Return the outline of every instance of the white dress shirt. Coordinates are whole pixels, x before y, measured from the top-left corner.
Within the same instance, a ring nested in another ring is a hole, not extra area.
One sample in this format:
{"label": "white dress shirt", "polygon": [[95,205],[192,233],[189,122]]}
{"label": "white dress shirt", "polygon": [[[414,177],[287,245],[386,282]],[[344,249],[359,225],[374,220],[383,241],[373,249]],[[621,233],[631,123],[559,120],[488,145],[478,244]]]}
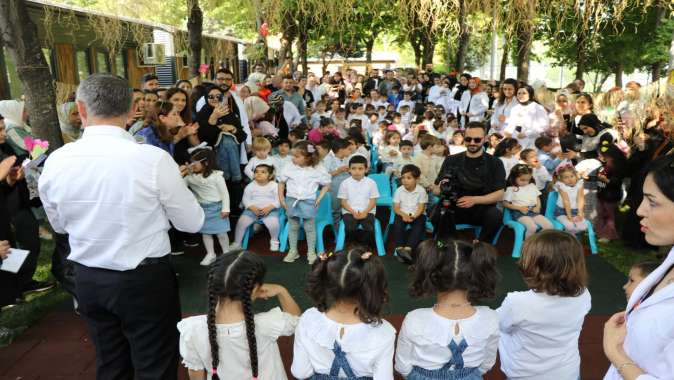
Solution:
{"label": "white dress shirt", "polygon": [[[483,375],[492,368],[496,359],[499,335],[499,324],[497,312],[485,306],[478,306],[474,315],[462,320],[451,320],[439,315],[431,308],[424,308],[415,310],[408,313],[403,322],[398,338],[395,360],[395,369],[404,376],[408,376],[414,366],[430,370],[435,370],[440,368],[451,359],[452,355],[448,347],[453,338],[457,345],[464,338],[468,346],[462,354],[465,368],[478,368]],[[459,336],[453,335],[458,324]]]}
{"label": "white dress shirt", "polygon": [[417,184],[414,190],[408,191],[404,186],[400,186],[395,192],[393,199],[393,204],[399,204],[401,212],[408,214],[416,214],[419,204],[428,204],[428,194],[424,188]]}
{"label": "white dress shirt", "polygon": [[581,295],[574,297],[552,296],[530,290],[509,293],[498,310],[500,331],[499,350],[501,369],[509,379],[532,380],[548,379],[563,380],[577,380],[580,375],[579,337],[585,317],[591,307],[591,298],[587,288]]}
{"label": "white dress shirt", "polygon": [[[287,379],[285,370],[277,342],[279,336],[292,336],[300,318],[284,312],[277,307],[269,311],[256,314],[254,318],[259,368],[258,380],[283,380]],[[218,373],[221,379],[251,379],[250,357],[245,322],[241,321],[236,323],[222,324],[216,324],[216,337],[219,348],[219,358]],[[187,368],[195,371],[206,370],[208,380],[212,378],[212,360],[206,314],[187,318],[180,321],[177,326],[180,333],[179,347],[183,365]]]}
{"label": "white dress shirt", "polygon": [[[376,182],[370,178],[366,177],[362,178],[360,181],[356,180],[352,177],[349,177],[342,182],[338,191],[338,198],[341,200],[346,200],[351,208],[355,211],[364,211],[367,207],[371,199],[375,199],[380,196]],[[376,214],[376,207],[374,207],[368,212],[371,214]],[[342,214],[350,213],[346,209],[342,208]]]}
{"label": "white dress shirt", "polygon": [[[627,334],[623,346],[624,350],[634,363],[646,373],[638,377],[637,380],[643,380],[674,379],[674,283],[668,285],[644,300],[639,305],[635,306],[660,281],[674,264],[674,249],[672,249],[663,263],[644,279],[636,288],[631,296],[626,309]],[[621,380],[622,378],[615,367],[611,365],[603,380]]]}
{"label": "white dress shirt", "polygon": [[169,220],[177,230],[194,233],[200,230],[204,221],[204,212],[181,178],[177,164],[165,151],[150,145],[138,144],[130,134],[122,128],[111,126],[89,126],[84,129],[82,138],[53,152],[47,160],[39,180],[39,192],[43,205],[53,229],[58,233],[69,234],[71,252],[68,259],[87,266],[121,271],[135,269],[143,259],[161,257],[171,252],[168,236]]}
{"label": "white dress shirt", "polygon": [[[395,339],[395,329],[390,323],[384,320],[378,325],[374,325],[362,323],[346,325],[340,324],[330,319],[314,307],[304,312],[295,332],[293,359],[291,370],[293,376],[299,379],[307,379],[315,373],[329,374],[334,357],[334,343],[338,342],[351,368],[357,377],[364,376],[369,376],[376,380],[393,380],[393,359]],[[346,375],[340,370],[340,376]],[[340,338],[340,330],[344,331]]]}

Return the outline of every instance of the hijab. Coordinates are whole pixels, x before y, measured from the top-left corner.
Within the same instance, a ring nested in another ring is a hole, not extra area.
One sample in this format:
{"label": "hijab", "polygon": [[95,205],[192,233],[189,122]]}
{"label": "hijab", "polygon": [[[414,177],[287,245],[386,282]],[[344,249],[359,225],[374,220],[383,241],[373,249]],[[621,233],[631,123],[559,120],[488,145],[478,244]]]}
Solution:
{"label": "hijab", "polygon": [[70,122],[70,115],[72,111],[73,107],[77,107],[75,102],[67,102],[58,106],[58,115],[60,127],[61,131],[64,136],[64,138],[68,138],[72,141],[79,139],[82,135],[82,131],[81,127],[77,127],[73,126]]}
{"label": "hijab", "polygon": [[25,103],[21,101],[13,100],[4,100],[0,102],[0,115],[4,116],[5,122],[9,125],[10,124],[15,127],[19,127],[26,128],[27,124],[23,120],[23,114]]}

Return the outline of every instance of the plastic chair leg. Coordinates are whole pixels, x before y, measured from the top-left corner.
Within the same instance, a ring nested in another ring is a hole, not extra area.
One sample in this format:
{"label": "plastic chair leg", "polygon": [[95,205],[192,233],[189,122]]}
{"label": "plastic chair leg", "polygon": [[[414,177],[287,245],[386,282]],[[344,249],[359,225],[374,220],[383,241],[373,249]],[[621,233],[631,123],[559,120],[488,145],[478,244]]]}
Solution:
{"label": "plastic chair leg", "polygon": [[500,237],[501,234],[504,228],[504,226],[501,226],[494,237],[493,242],[492,240],[492,245],[496,246]]}
{"label": "plastic chair leg", "polygon": [[521,224],[512,227],[514,231],[514,241],[512,255],[513,258],[518,258],[521,256],[521,252],[524,240],[525,232],[526,228]]}
{"label": "plastic chair leg", "polygon": [[278,238],[280,243],[279,248],[279,252],[286,252],[288,248],[288,243],[289,225],[290,224],[286,223],[281,227],[281,229],[279,233],[279,238]]}
{"label": "plastic chair leg", "polygon": [[324,253],[325,252],[325,248],[323,235],[324,231],[327,226],[327,224],[322,222],[323,223],[317,223],[316,226],[316,250],[318,254]]}
{"label": "plastic chair leg", "polygon": [[379,256],[386,256],[384,240],[382,232],[381,225],[379,221],[375,219],[374,227],[375,231],[375,240],[376,244],[377,252]]}
{"label": "plastic chair leg", "polygon": [[591,253],[594,255],[598,254],[597,242],[596,237],[593,226],[589,221],[586,221],[587,226],[588,226],[587,230],[589,243],[590,245]]}
{"label": "plastic chair leg", "polygon": [[248,249],[249,242],[250,236],[252,236],[254,231],[253,229],[253,225],[255,224],[250,224],[252,225],[248,227],[244,233],[243,240],[242,238],[241,248],[244,249]]}

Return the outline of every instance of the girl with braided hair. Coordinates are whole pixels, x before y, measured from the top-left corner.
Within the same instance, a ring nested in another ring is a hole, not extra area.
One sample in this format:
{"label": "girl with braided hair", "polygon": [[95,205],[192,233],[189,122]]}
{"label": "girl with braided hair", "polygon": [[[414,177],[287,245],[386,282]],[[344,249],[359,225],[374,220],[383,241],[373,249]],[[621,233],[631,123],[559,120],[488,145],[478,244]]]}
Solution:
{"label": "girl with braided hair", "polygon": [[[208,314],[186,318],[177,324],[180,335],[180,353],[183,359],[183,364],[189,369],[189,379],[238,380],[251,379],[258,380],[283,380],[287,379],[277,343],[279,336],[292,336],[302,311],[287,290],[280,285],[263,283],[266,270],[263,260],[253,252],[239,250],[226,253],[218,257],[210,267],[208,281]],[[252,302],[259,298],[266,299],[277,297],[281,307],[253,315]]]}
{"label": "girl with braided hair", "polygon": [[383,265],[377,256],[361,248],[354,248],[334,254],[321,254],[320,260],[314,264],[307,278],[307,292],[316,307],[307,310],[301,317],[295,334],[293,362],[291,369],[293,376],[299,379],[326,380],[346,379],[351,380],[393,380],[393,359],[395,336],[395,330],[391,324],[382,319],[383,307],[388,299],[387,283]]}

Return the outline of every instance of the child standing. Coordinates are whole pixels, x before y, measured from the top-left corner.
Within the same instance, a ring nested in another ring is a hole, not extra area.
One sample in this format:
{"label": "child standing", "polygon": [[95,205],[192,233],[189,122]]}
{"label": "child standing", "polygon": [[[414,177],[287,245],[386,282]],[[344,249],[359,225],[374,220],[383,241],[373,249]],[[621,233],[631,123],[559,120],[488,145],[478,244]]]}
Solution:
{"label": "child standing", "polygon": [[428,190],[434,182],[437,177],[440,168],[433,156],[434,145],[436,144],[436,138],[430,135],[424,135],[421,139],[420,144],[421,152],[413,157],[413,164],[419,168],[421,172],[419,183],[422,187]]}
{"label": "child standing", "polygon": [[244,169],[244,174],[251,180],[255,179],[253,171],[259,164],[264,164],[272,166],[277,170],[277,164],[275,159],[270,154],[272,146],[269,140],[264,137],[257,137],[253,139],[252,148],[254,155],[247,163]]}
{"label": "child standing", "polygon": [[585,190],[583,180],[579,178],[578,174],[573,166],[569,163],[558,167],[556,173],[557,181],[555,188],[559,195],[556,206],[555,217],[562,224],[567,232],[574,234],[587,230],[587,225],[583,216],[585,200]]}
{"label": "child standing", "polygon": [[385,171],[394,164],[395,159],[400,156],[400,149],[399,145],[401,141],[401,134],[396,130],[387,132],[384,144],[379,147],[379,159],[381,163],[382,169],[381,171]]}
{"label": "child standing", "polygon": [[530,379],[555,379],[574,380],[580,378],[580,358],[578,346],[578,340],[584,320],[591,307],[591,296],[586,288],[588,275],[586,269],[582,245],[571,235],[564,232],[551,230],[541,232],[525,242],[519,264],[525,281],[530,291],[509,292],[498,311],[500,331],[499,349],[501,369],[509,379],[525,378]]}
{"label": "child standing", "polygon": [[426,240],[420,246],[411,292],[414,297],[436,297],[436,304],[431,308],[418,309],[408,313],[403,322],[397,345],[395,367],[406,379],[417,380],[445,379],[468,380],[482,379],[482,375],[491,369],[495,362],[499,336],[499,322],[497,313],[486,306],[473,306],[480,300],[495,297],[498,274],[496,267],[496,253],[488,244],[482,243],[471,244],[455,240],[445,241]]}
{"label": "child standing", "polygon": [[228,217],[230,211],[229,196],[223,173],[216,169],[215,152],[209,147],[198,149],[191,153],[190,163],[187,167],[183,166],[181,171],[186,174],[184,178],[186,184],[194,194],[204,211],[205,219],[202,229],[200,230],[205,248],[207,253],[200,263],[203,266],[209,266],[216,258],[213,235],[216,235],[223,252],[227,252],[229,248],[229,238],[227,232],[231,229]]}
{"label": "child standing", "polygon": [[292,156],[289,154],[290,150],[290,142],[285,139],[279,139],[277,142],[277,154],[272,157],[275,159],[276,167],[276,173],[281,173],[286,165],[292,162]]}
{"label": "child standing", "polygon": [[271,237],[270,242],[270,250],[274,252],[279,250],[279,242],[278,238],[280,227],[278,210],[280,206],[278,192],[278,185],[272,179],[274,171],[273,166],[265,164],[260,164],[255,169],[254,180],[246,186],[243,193],[242,202],[245,209],[238,220],[235,231],[235,243],[240,246],[243,240],[243,236],[251,224],[261,221],[267,228]]}
{"label": "child standing", "polygon": [[507,181],[508,186],[506,189],[503,200],[503,206],[511,211],[512,219],[522,224],[526,227],[526,238],[530,237],[536,233],[539,226],[544,230],[549,229],[554,229],[552,223],[544,216],[540,214],[541,210],[541,202],[539,198],[540,192],[537,187],[532,181],[532,170],[525,164],[517,164],[512,169]]}
{"label": "child standing", "polygon": [[[367,160],[361,156],[357,155],[350,158],[349,163],[349,170],[351,177],[344,180],[339,187],[338,196],[341,202],[342,210],[342,218],[345,228],[346,241],[356,241],[370,248],[374,248],[374,225],[376,209],[376,200],[380,195],[375,181],[365,176],[368,168]],[[359,224],[362,228],[362,233],[357,232]]]}
{"label": "child standing", "polygon": [[[280,205],[286,209],[289,226],[289,251],[283,262],[294,262],[299,256],[297,246],[300,224],[300,218],[304,223],[304,229],[307,239],[307,258],[310,265],[316,260],[315,246],[316,240],[315,219],[319,203],[329,189],[330,181],[330,176],[322,166],[318,166],[318,154],[314,145],[306,141],[299,141],[294,145],[292,150],[293,158],[292,163],[287,165],[279,177],[279,185],[278,192],[280,200]],[[320,193],[317,198],[316,191],[322,186]]]}
{"label": "child standing", "polygon": [[[211,267],[208,279],[208,314],[186,318],[179,322],[177,326],[180,333],[180,354],[192,380],[209,378],[217,380],[222,376],[227,379],[246,379],[253,378],[263,380],[287,379],[277,342],[279,336],[292,336],[299,321],[301,310],[287,290],[280,285],[264,283],[266,269],[263,261],[255,253],[248,251],[233,251],[220,256]],[[252,303],[257,299],[267,299],[277,297],[281,307],[257,314],[253,314]]]}
{"label": "child standing", "polygon": [[307,291],[315,306],[304,312],[296,329],[291,370],[294,377],[301,379],[338,379],[345,375],[350,379],[369,378],[375,380],[393,380],[393,358],[395,338],[395,329],[382,317],[384,305],[388,300],[387,283],[383,265],[376,255],[362,249],[355,248],[330,255],[322,255],[320,262],[313,267],[307,278]]}
{"label": "child standing", "polygon": [[[416,248],[423,237],[425,229],[426,217],[424,214],[425,208],[428,201],[428,195],[426,190],[417,184],[421,173],[419,168],[413,165],[406,165],[402,168],[401,175],[401,181],[402,185],[396,191],[393,198],[393,208],[395,215],[392,233],[395,238],[395,249],[398,259],[407,263],[412,263],[412,253]],[[410,226],[410,232],[405,231],[407,226]]]}
{"label": "child standing", "polygon": [[506,179],[509,175],[511,170],[514,166],[518,164],[520,158],[519,155],[522,148],[518,141],[513,138],[504,138],[496,147],[493,156],[501,159],[503,163],[505,171]]}
{"label": "child standing", "polygon": [[[412,154],[414,147],[413,142],[406,140],[402,140],[399,146],[400,151],[400,155],[395,159],[392,169],[392,173],[396,176],[400,177],[401,169],[406,165],[413,164],[413,159]],[[387,172],[386,174],[392,174]]]}

